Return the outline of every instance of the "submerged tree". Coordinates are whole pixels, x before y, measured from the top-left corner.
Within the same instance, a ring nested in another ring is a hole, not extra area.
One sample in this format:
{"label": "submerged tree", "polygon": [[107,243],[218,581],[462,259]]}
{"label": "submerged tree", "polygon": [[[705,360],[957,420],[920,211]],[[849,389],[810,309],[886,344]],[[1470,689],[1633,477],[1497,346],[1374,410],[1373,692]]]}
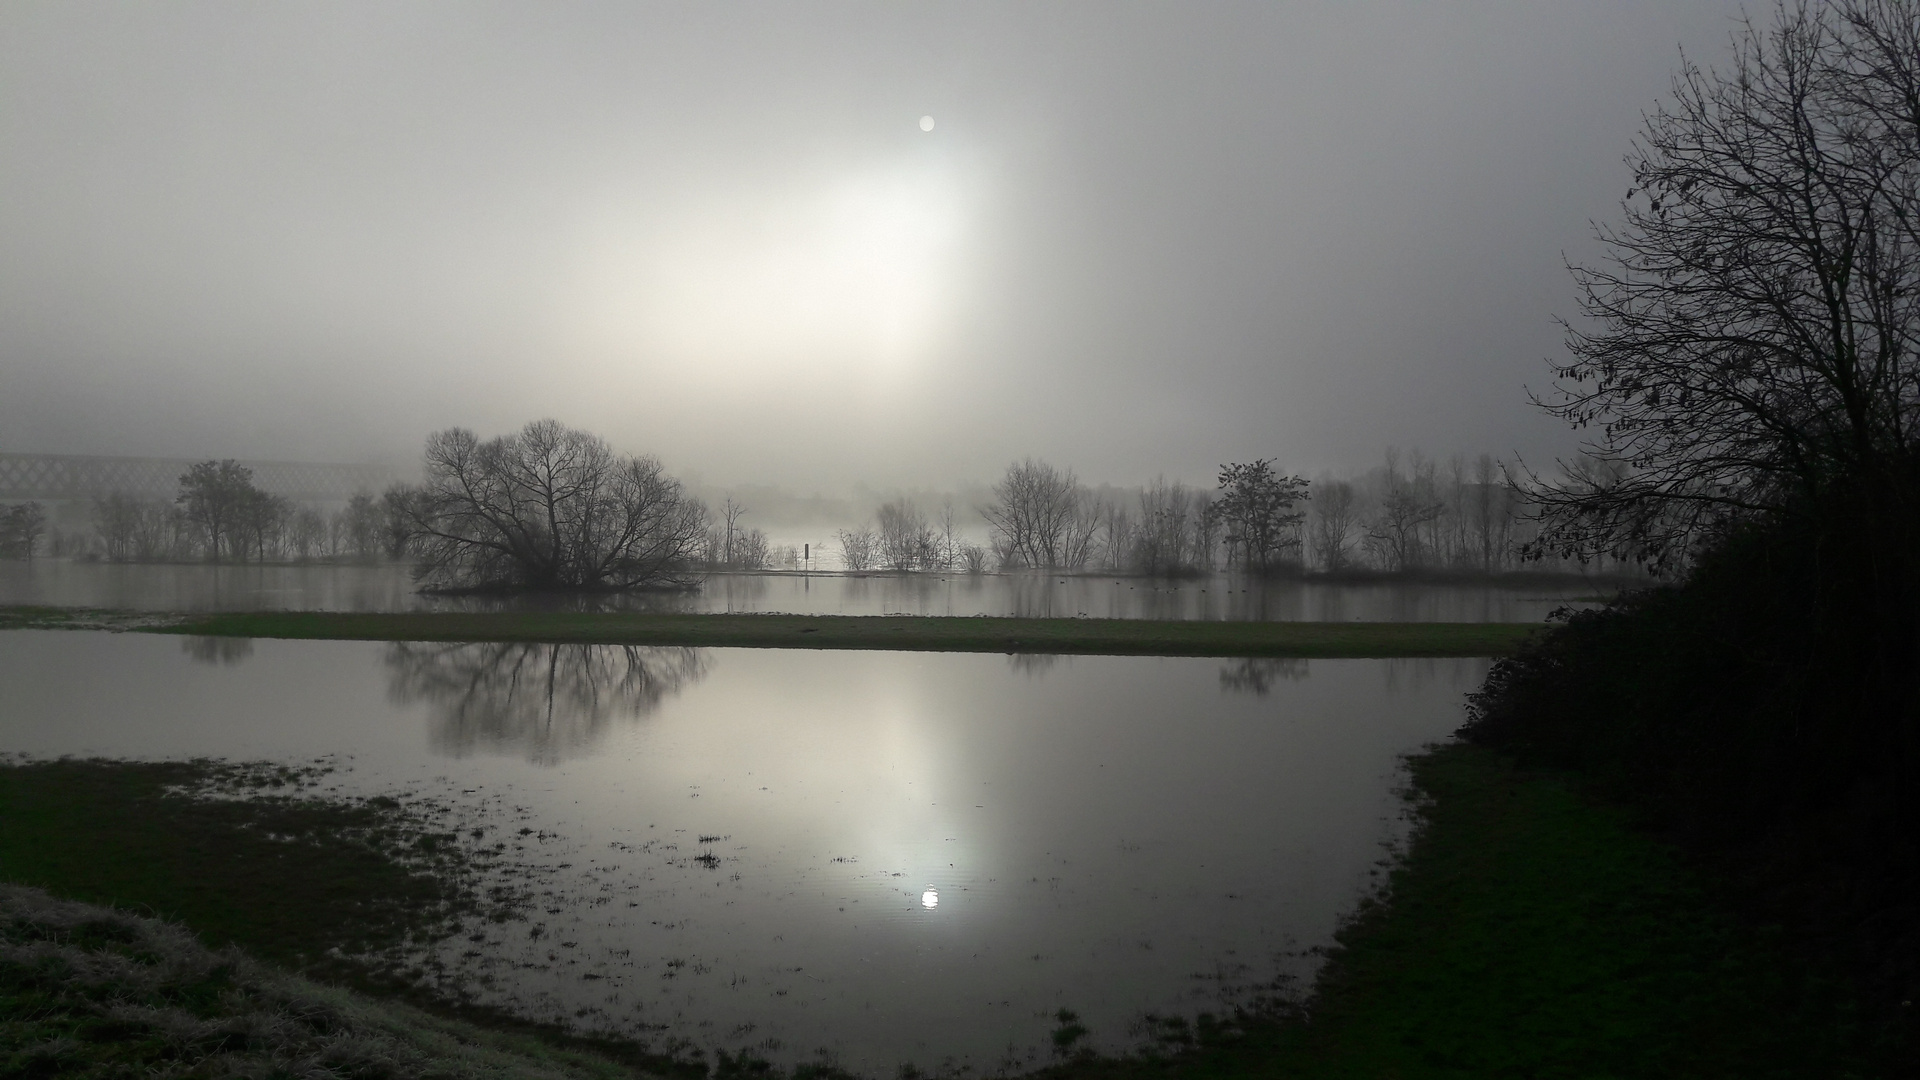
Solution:
{"label": "submerged tree", "polygon": [[1693,538],[1734,521],[1831,512],[1836,500],[1886,508],[1902,501],[1883,493],[1911,485],[1920,403],[1920,50],[1920,7],[1898,0],[1849,0],[1838,4],[1787,3],[1768,30],[1745,26],[1727,71],[1684,66],[1674,82],[1672,103],[1651,114],[1628,161],[1634,176],[1621,224],[1599,229],[1609,265],[1575,268],[1585,321],[1568,327],[1569,361],[1556,366],[1557,390],[1541,404],[1576,426],[1595,430],[1586,464],[1567,468],[1566,480],[1532,485],[1547,527],[1540,548],[1574,554],[1633,551],[1656,561],[1682,555]]}
{"label": "submerged tree", "polygon": [[436,433],[427,440],[425,483],[403,497],[388,498],[407,517],[417,558],[416,577],[429,586],[452,588],[625,589],[675,581],[696,552],[707,527],[707,513],[653,458],[618,455],[599,437],[548,420],[532,422],[516,434],[483,441],[459,427]]}

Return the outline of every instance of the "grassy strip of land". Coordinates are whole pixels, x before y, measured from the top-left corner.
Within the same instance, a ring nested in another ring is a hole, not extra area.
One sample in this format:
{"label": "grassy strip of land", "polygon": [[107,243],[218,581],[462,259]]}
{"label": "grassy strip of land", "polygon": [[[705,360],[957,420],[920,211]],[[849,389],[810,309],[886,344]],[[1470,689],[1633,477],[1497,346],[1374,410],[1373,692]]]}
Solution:
{"label": "grassy strip of land", "polygon": [[1778,1077],[1879,1075],[1864,1056],[1843,992],[1806,976],[1765,935],[1735,920],[1673,851],[1631,827],[1621,814],[1580,797],[1559,776],[1517,770],[1506,758],[1479,748],[1451,745],[1412,762],[1423,825],[1410,849],[1393,870],[1385,900],[1369,903],[1348,923],[1307,1005],[1190,1026],[1161,1025],[1163,1044],[1188,1051],[1121,1060],[1080,1060],[1047,1070],[1053,1078],[1135,1077]]}
{"label": "grassy strip of land", "polygon": [[576,643],[580,644],[845,649],[1013,653],[1315,658],[1472,657],[1508,655],[1541,626],[1537,624],[1479,623],[1190,621],[974,617],[661,614],[608,612],[444,612],[354,613],[309,611],[151,615],[38,608],[0,609],[0,628],[115,628],[221,637],[346,640]]}

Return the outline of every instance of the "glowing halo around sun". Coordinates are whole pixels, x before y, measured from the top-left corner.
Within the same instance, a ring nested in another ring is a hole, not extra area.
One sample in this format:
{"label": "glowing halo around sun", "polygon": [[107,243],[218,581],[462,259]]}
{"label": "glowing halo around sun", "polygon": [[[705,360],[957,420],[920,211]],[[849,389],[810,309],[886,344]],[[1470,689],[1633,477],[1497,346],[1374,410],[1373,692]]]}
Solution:
{"label": "glowing halo around sun", "polygon": [[955,177],[936,163],[923,163],[774,186],[694,195],[679,204],[611,211],[586,226],[583,251],[560,315],[574,344],[612,366],[670,371],[678,378],[716,386],[740,385],[803,374],[811,378],[890,378],[921,366],[950,335],[962,285],[970,199]]}

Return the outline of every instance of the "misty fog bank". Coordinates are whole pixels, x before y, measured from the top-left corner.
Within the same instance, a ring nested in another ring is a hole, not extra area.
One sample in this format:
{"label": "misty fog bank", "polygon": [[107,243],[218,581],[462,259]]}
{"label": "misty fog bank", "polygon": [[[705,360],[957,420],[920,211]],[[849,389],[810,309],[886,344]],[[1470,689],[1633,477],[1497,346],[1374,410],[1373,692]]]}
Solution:
{"label": "misty fog bank", "polygon": [[1122,9],[1101,5],[630,7],[13,3],[0,18],[0,451],[373,462],[410,471],[425,433],[461,423],[501,431],[533,415],[556,415],[662,460],[704,497],[748,483],[831,493],[862,477],[879,493],[953,490],[1028,452],[1119,484],[1159,474],[1204,481],[1227,455],[1277,457],[1308,473],[1363,469],[1387,442],[1546,460],[1570,447],[1565,431],[1526,408],[1519,386],[1539,379],[1571,291],[1561,267],[1630,182],[1617,158],[1685,43],[1705,53],[1724,41],[1736,4],[1562,3],[1271,5]]}

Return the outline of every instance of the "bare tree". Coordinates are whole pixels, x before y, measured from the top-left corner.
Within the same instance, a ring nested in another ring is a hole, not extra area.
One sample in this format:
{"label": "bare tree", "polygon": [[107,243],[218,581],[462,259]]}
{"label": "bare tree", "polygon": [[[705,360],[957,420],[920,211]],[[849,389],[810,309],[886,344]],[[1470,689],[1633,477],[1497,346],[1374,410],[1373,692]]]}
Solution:
{"label": "bare tree", "polygon": [[735,502],[730,495],[725,497],[721,511],[722,543],[719,562],[723,565],[731,568],[736,565],[736,539],[741,533],[739,521],[747,512],[744,506]]}
{"label": "bare tree", "polygon": [[244,562],[248,549],[252,550],[257,561],[266,562],[270,548],[278,557],[293,510],[292,504],[286,499],[249,486],[240,499],[235,509],[234,528],[240,556]]}
{"label": "bare tree", "polygon": [[618,455],[601,439],[548,419],[529,424],[519,433],[482,442],[465,429],[449,429],[428,438],[424,485],[401,499],[419,555],[415,576],[427,585],[455,588],[618,589],[680,581],[707,523],[707,513],[653,458]]}
{"label": "bare tree", "polygon": [[936,539],[925,516],[911,500],[901,498],[882,505],[876,515],[879,538],[879,557],[883,566],[896,571],[907,571],[932,563]]}
{"label": "bare tree", "polygon": [[961,558],[961,546],[954,505],[950,499],[943,502],[938,527],[938,538],[935,564],[930,568],[948,571],[959,565]]}
{"label": "bare tree", "polygon": [[115,492],[103,497],[95,497],[92,505],[94,529],[104,555],[109,561],[127,561],[132,559],[139,519],[139,511],[142,501],[123,492]]}
{"label": "bare tree", "polygon": [[848,571],[863,572],[872,568],[879,552],[879,539],[871,526],[863,525],[853,530],[840,530],[837,535],[842,554],[843,567]]}
{"label": "bare tree", "polygon": [[1503,569],[1511,546],[1516,498],[1511,488],[1503,482],[1503,474],[1490,454],[1481,454],[1475,464],[1469,513],[1471,538],[1481,569],[1487,572]]}
{"label": "bare tree", "polygon": [[1313,519],[1311,529],[1313,555],[1318,564],[1328,571],[1338,571],[1346,568],[1350,560],[1349,541],[1358,519],[1355,491],[1351,483],[1329,480],[1322,480],[1313,503]]}
{"label": "bare tree", "polygon": [[1171,482],[1159,477],[1139,494],[1140,521],[1135,533],[1130,563],[1134,569],[1150,574],[1172,573],[1193,569],[1194,531],[1197,521],[1194,492],[1178,481]]}
{"label": "bare tree", "polygon": [[179,493],[176,499],[187,521],[199,529],[207,559],[217,561],[226,553],[244,557],[247,538],[244,521],[258,509],[250,507],[257,494],[252,482],[252,471],[231,459],[208,461],[194,465],[179,480]]}
{"label": "bare tree", "polygon": [[1411,485],[1403,484],[1390,491],[1385,497],[1379,510],[1368,524],[1366,537],[1370,545],[1380,556],[1387,569],[1401,571],[1412,569],[1422,564],[1425,558],[1424,528],[1441,515],[1442,507],[1436,503],[1424,501]]}
{"label": "bare tree", "polygon": [[0,510],[0,557],[32,559],[47,526],[47,517],[40,503],[31,501],[12,505]]}
{"label": "bare tree", "polygon": [[394,483],[383,492],[378,507],[379,536],[386,557],[397,560],[406,557],[423,535],[417,531],[415,522],[429,509],[424,503],[425,491]]}
{"label": "bare tree", "polygon": [[1901,0],[1844,0],[1834,4],[1786,3],[1766,31],[1748,23],[1737,36],[1731,67],[1709,71],[1686,63],[1674,81],[1671,102],[1648,116],[1639,142],[1627,159],[1633,175],[1620,224],[1599,227],[1607,264],[1574,268],[1584,323],[1567,326],[1568,361],[1555,366],[1556,387],[1540,404],[1575,426],[1595,432],[1586,450],[1601,468],[1566,467],[1562,478],[1529,477],[1545,518],[1540,549],[1576,554],[1639,551],[1656,562],[1683,554],[1691,538],[1731,520],[1802,515],[1827,500],[1865,495],[1870,505],[1896,506],[1900,499],[1872,494],[1908,481],[1920,411],[1920,8]]}
{"label": "bare tree", "polygon": [[1075,518],[1083,494],[1072,470],[1062,470],[1031,457],[1010,465],[1003,479],[993,486],[994,501],[980,511],[989,524],[996,551],[1006,564],[1038,569],[1054,569],[1069,565]]}
{"label": "bare tree", "polygon": [[294,555],[300,559],[308,559],[324,553],[327,533],[327,521],[320,511],[311,507],[301,507],[295,511],[289,524],[288,541]]}
{"label": "bare tree", "polygon": [[331,525],[333,534],[334,554],[347,554],[358,559],[370,560],[378,558],[384,550],[381,507],[370,493],[360,492],[352,496]]}
{"label": "bare tree", "polygon": [[984,574],[988,568],[990,552],[980,545],[968,544],[960,548],[960,564],[967,574],[974,575]]}
{"label": "bare tree", "polygon": [[1099,502],[1100,520],[1097,542],[1101,555],[1101,566],[1108,570],[1121,570],[1127,567],[1134,538],[1134,524],[1126,506],[1117,499],[1102,498]]}
{"label": "bare tree", "polygon": [[739,569],[760,570],[767,568],[771,554],[770,542],[766,534],[757,527],[737,532],[734,538],[733,565]]}

